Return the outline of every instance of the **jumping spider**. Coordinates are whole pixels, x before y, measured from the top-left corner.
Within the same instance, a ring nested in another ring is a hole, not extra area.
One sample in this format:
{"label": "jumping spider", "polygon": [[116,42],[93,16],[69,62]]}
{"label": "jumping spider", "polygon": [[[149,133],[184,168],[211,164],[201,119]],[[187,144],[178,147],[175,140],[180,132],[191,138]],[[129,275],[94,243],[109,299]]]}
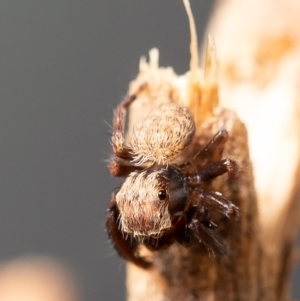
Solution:
{"label": "jumping spider", "polygon": [[152,264],[138,254],[138,245],[142,243],[149,249],[154,251],[168,247],[175,242],[187,246],[202,243],[209,252],[218,255],[225,255],[229,252],[223,237],[235,223],[238,213],[238,208],[218,192],[205,190],[211,180],[228,172],[236,176],[238,169],[238,164],[233,160],[228,158],[221,160],[223,149],[229,133],[224,129],[219,130],[206,146],[192,157],[181,163],[174,163],[176,158],[191,142],[195,133],[194,121],[188,110],[172,102],[160,106],[136,124],[127,136],[127,141],[125,145],[125,133],[126,113],[131,103],[136,99],[137,95],[131,95],[124,99],[115,110],[112,143],[114,154],[110,160],[109,165],[110,173],[114,176],[126,177],[120,189],[112,195],[107,215],[106,224],[109,235],[118,253],[125,259],[132,262],[141,267],[148,268]]}

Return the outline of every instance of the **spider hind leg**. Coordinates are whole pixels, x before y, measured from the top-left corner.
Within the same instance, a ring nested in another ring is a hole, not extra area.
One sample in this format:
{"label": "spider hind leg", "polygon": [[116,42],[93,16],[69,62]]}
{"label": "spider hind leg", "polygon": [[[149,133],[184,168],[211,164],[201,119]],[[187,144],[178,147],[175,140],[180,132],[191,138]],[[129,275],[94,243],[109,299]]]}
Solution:
{"label": "spider hind leg", "polygon": [[125,98],[118,106],[115,110],[114,115],[113,124],[112,145],[115,155],[120,158],[130,160],[132,159],[131,152],[130,148],[125,146],[125,135],[126,117],[128,108],[137,97],[140,92],[145,88],[147,84],[145,83],[140,85],[138,89],[135,93],[131,95],[127,95]]}

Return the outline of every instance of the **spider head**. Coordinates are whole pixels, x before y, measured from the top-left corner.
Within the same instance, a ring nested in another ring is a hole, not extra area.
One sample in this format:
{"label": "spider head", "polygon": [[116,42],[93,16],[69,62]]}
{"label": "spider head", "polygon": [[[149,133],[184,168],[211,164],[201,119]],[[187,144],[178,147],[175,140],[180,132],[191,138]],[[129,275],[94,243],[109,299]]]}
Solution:
{"label": "spider head", "polygon": [[169,166],[157,166],[145,170],[141,172],[133,172],[127,177],[120,189],[116,195],[116,201],[120,214],[120,224],[122,232],[130,233],[137,237],[158,237],[166,230],[170,229],[175,220],[181,215],[186,206],[188,198],[188,191],[185,177],[178,168]]}

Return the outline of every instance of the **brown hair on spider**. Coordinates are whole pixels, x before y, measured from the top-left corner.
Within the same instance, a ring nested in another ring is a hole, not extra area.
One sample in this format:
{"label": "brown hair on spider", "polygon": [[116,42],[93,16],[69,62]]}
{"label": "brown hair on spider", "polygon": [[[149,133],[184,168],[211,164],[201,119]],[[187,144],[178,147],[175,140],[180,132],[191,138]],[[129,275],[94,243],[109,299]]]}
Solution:
{"label": "brown hair on spider", "polygon": [[[219,219],[215,220],[215,212],[221,219],[226,221],[226,227],[231,227],[235,222],[238,212],[238,208],[219,193],[205,190],[206,183],[228,172],[238,172],[238,164],[230,158],[222,159],[222,151],[229,135],[225,129],[219,130],[203,149],[196,152],[195,156],[178,163],[176,159],[192,141],[195,131],[194,119],[186,108],[172,102],[163,104],[151,112],[144,118],[135,124],[127,136],[127,140],[125,144],[125,129],[126,113],[131,103],[136,99],[136,95],[130,95],[115,109],[112,143],[114,153],[109,164],[110,171],[113,176],[126,177],[118,192],[113,194],[108,210],[106,224],[109,235],[116,249],[122,257],[144,268],[150,267],[151,263],[138,254],[138,244],[143,243],[149,250],[158,250],[168,247],[175,242],[187,246],[194,244],[203,244],[209,252],[220,256],[228,254],[228,248],[218,228]],[[203,167],[203,160],[208,163]]]}

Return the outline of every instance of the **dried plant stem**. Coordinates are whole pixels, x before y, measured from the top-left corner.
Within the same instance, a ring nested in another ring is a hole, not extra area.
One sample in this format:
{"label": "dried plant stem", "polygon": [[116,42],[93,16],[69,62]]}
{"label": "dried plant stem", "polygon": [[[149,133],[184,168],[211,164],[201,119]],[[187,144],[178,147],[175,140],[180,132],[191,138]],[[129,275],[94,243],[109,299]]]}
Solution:
{"label": "dried plant stem", "polygon": [[[227,239],[232,253],[225,259],[215,258],[199,245],[188,249],[178,245],[174,245],[166,250],[151,254],[156,267],[149,272],[128,263],[127,284],[129,301],[148,301],[233,300],[288,300],[288,278],[294,257],[294,241],[299,226],[300,214],[299,202],[295,196],[300,174],[300,147],[299,100],[300,58],[299,54],[300,40],[300,30],[297,24],[300,16],[300,5],[294,1],[246,1],[227,0],[218,5],[209,29],[217,42],[220,65],[220,82],[216,77],[216,61],[213,43],[209,44],[206,61],[206,69],[202,76],[189,73],[179,79],[170,68],[158,68],[158,51],[153,49],[150,55],[150,62],[141,61],[139,74],[136,80],[131,83],[130,91],[136,91],[138,86],[145,81],[149,86],[132,106],[129,127],[155,106],[171,100],[187,106],[195,118],[197,132],[191,147],[183,154],[188,157],[193,147],[203,146],[221,127],[225,127],[229,133],[230,138],[225,150],[226,156],[235,158],[242,170],[239,180],[234,180],[229,177],[222,177],[210,188],[221,192],[240,208],[240,219],[238,225]],[[251,159],[254,167],[252,172]]]}
{"label": "dried plant stem", "polygon": [[[155,265],[155,269],[151,271],[144,271],[130,264],[128,268],[128,278],[129,300],[228,300],[254,300],[259,293],[264,289],[264,281],[258,281],[260,253],[257,229],[256,199],[254,191],[249,159],[247,148],[247,137],[245,128],[232,112],[223,111],[213,116],[207,124],[201,128],[205,134],[209,135],[221,125],[229,129],[231,137],[225,152],[238,160],[242,168],[248,169],[241,177],[238,183],[233,181],[228,178],[213,188],[223,192],[225,196],[239,206],[241,214],[240,225],[232,232],[228,241],[233,251],[227,259],[220,259],[208,254],[200,245],[188,249],[179,245],[175,245],[162,252],[155,252],[153,258]],[[199,140],[204,139],[200,133]]]}
{"label": "dried plant stem", "polygon": [[300,200],[297,196],[300,180],[300,59],[300,30],[299,26],[300,10],[300,2],[291,0],[277,1],[272,0],[262,1],[241,1],[228,0],[217,6],[208,31],[213,35],[218,42],[218,56],[221,62],[220,75],[220,100],[222,105],[233,109],[245,122],[249,135],[249,145],[253,167],[255,183],[258,199],[259,219],[262,241],[262,248],[265,254],[262,264],[262,274],[264,278],[269,278],[268,300],[289,300],[289,280],[290,272],[295,261],[295,239],[300,225]]}

